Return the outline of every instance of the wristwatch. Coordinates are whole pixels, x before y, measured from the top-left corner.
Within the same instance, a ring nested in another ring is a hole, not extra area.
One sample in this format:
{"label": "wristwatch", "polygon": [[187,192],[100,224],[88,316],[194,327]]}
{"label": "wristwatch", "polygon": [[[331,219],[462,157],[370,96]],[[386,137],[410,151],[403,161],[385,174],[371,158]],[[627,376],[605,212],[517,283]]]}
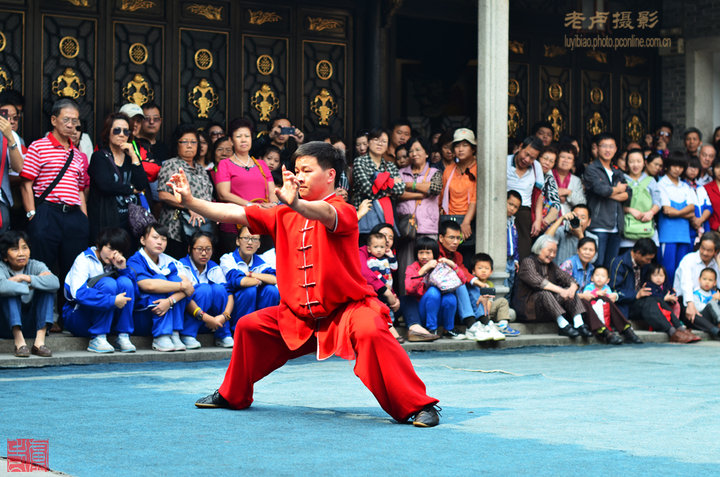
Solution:
{"label": "wristwatch", "polygon": [[36,214],[36,210],[32,210],[28,212],[27,211],[26,216],[29,220],[30,219]]}
{"label": "wristwatch", "polygon": [[14,144],[10,145],[8,145],[8,149],[11,150],[13,150],[17,148],[18,147],[18,143],[16,141]]}

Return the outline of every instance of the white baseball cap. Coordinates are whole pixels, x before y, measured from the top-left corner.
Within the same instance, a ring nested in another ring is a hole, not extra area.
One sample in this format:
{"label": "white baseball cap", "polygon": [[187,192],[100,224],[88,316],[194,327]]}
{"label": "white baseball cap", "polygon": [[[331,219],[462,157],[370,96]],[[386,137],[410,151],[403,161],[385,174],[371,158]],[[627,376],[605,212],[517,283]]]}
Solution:
{"label": "white baseball cap", "polygon": [[145,116],[141,107],[133,103],[129,103],[124,105],[120,108],[119,112],[126,114],[130,119],[138,115],[142,116],[144,118]]}
{"label": "white baseball cap", "polygon": [[455,131],[453,137],[453,144],[463,141],[467,141],[474,146],[476,146],[476,138],[474,133],[472,130],[465,128],[460,128]]}

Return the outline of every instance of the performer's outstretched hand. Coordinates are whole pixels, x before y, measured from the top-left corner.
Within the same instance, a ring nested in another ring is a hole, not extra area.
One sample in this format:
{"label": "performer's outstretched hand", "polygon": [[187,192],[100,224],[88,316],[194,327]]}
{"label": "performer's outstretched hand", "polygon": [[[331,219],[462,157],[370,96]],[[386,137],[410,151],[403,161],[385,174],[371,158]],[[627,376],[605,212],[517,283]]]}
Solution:
{"label": "performer's outstretched hand", "polygon": [[183,169],[180,168],[177,173],[172,176],[166,185],[172,187],[174,196],[177,201],[184,204],[192,198],[192,194],[190,188],[189,183]]}
{"label": "performer's outstretched hand", "polygon": [[296,176],[283,165],[282,170],[283,184],[282,188],[276,188],[275,193],[279,201],[291,207],[297,200],[298,196],[299,182]]}

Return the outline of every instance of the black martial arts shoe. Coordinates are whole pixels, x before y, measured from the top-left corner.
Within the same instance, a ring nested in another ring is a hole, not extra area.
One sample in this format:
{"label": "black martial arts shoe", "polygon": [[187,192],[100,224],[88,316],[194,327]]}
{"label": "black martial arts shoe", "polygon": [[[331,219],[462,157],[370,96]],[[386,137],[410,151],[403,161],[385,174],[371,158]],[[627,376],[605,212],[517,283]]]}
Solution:
{"label": "black martial arts shoe", "polygon": [[195,402],[195,406],[199,408],[230,408],[230,405],[227,400],[220,395],[218,389],[212,394],[204,397],[200,399]]}
{"label": "black martial arts shoe", "polygon": [[567,325],[564,327],[559,329],[558,335],[562,336],[566,336],[572,339],[576,338],[581,335],[580,334],[577,329],[576,329],[569,325]]}
{"label": "black martial arts shoe", "polygon": [[576,328],[580,336],[584,338],[588,338],[592,337],[592,332],[589,327],[585,324],[582,324],[582,325],[577,328]]}
{"label": "black martial arts shoe", "polygon": [[639,344],[643,344],[643,342],[636,334],[633,329],[629,327],[625,330],[622,333],[625,343]]}
{"label": "black martial arts shoe", "polygon": [[441,408],[435,405],[427,405],[421,410],[416,414],[412,422],[414,426],[419,427],[433,427],[439,425],[439,419]]}
{"label": "black martial arts shoe", "polygon": [[605,343],[611,345],[621,345],[623,344],[623,340],[617,333],[606,330],[606,332],[602,335],[601,336]]}

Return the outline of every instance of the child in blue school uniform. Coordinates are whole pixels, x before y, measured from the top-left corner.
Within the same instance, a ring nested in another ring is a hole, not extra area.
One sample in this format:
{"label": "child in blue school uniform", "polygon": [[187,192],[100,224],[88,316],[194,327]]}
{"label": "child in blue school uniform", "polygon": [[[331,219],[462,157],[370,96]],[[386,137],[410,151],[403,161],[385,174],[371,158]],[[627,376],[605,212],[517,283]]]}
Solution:
{"label": "child in blue school uniform", "polygon": [[125,258],[130,248],[130,237],[124,229],[116,228],[107,228],[100,231],[95,246],[90,247],[78,255],[65,279],[64,292],[66,300],[62,311],[66,330],[77,336],[87,336],[91,337],[87,350],[96,353],[112,353],[116,349],[107,341],[107,335],[112,331],[118,333],[117,346],[121,352],[133,352],[137,350],[128,337],[134,332],[133,313],[135,286]]}
{"label": "child in blue school uniform", "polygon": [[184,326],[184,313],[188,302],[187,298],[195,292],[192,283],[187,277],[183,265],[178,261],[164,253],[167,245],[168,228],[159,224],[152,224],[147,226],[140,239],[141,247],[128,261],[128,266],[132,271],[137,285],[134,321],[136,335],[153,335],[152,349],[160,352],[185,351],[187,347],[180,338],[180,332]]}
{"label": "child in blue school uniform", "polygon": [[189,254],[180,260],[195,290],[188,303],[185,312],[183,329],[180,333],[181,339],[188,349],[197,349],[202,346],[196,338],[198,333],[215,332],[215,346],[227,348],[232,348],[234,343],[230,330],[230,321],[234,303],[234,297],[226,288],[227,281],[221,267],[210,259],[213,252],[212,234],[200,230],[191,237],[188,248]]}
{"label": "child in blue school uniform", "polygon": [[661,210],[658,221],[658,233],[661,251],[661,262],[667,271],[668,282],[673,283],[676,269],[681,259],[688,253],[692,251],[690,219],[695,218],[695,208],[697,197],[691,188],[680,179],[687,165],[687,161],[682,152],[676,151],[670,155],[666,162],[667,172],[658,182],[661,200]]}
{"label": "child in blue school uniform", "polygon": [[235,325],[240,318],[257,310],[278,305],[280,300],[275,269],[268,264],[256,254],[260,244],[260,236],[251,234],[247,226],[242,226],[239,230],[236,240],[237,250],[221,256],[220,265],[226,277],[228,291],[233,294],[235,303],[231,318],[231,328],[234,332]]}

